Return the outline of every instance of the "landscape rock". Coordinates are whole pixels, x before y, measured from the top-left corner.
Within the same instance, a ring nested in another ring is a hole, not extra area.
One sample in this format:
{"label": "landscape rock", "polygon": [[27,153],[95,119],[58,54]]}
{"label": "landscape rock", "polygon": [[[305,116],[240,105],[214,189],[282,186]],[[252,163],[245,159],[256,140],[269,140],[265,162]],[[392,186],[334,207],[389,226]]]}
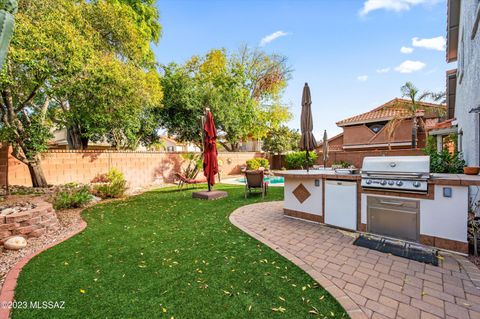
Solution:
{"label": "landscape rock", "polygon": [[15,236],[8,239],[4,242],[4,247],[5,249],[14,250],[18,250],[26,247],[27,246],[27,242],[26,239],[20,236]]}
{"label": "landscape rock", "polygon": [[92,195],[91,198],[91,202],[93,203],[97,203],[101,201],[102,199],[99,197]]}

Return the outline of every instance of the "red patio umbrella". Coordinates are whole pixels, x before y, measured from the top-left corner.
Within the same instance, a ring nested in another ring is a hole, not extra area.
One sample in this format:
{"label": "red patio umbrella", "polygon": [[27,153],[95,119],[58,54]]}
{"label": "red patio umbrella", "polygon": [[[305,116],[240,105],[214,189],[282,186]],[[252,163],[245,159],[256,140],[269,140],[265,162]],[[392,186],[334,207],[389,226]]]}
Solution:
{"label": "red patio umbrella", "polygon": [[217,150],[216,145],[217,133],[211,112],[207,110],[206,118],[203,129],[204,129],[204,147],[203,168],[204,174],[207,179],[208,187],[209,192],[215,183],[215,176],[218,172]]}

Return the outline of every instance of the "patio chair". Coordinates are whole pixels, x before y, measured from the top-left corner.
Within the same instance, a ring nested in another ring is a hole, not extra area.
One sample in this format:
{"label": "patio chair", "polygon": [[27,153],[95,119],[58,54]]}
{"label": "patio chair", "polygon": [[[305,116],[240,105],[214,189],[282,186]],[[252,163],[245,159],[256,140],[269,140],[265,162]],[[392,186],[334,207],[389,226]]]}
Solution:
{"label": "patio chair", "polygon": [[202,180],[190,179],[186,177],[179,173],[175,173],[175,176],[178,181],[178,188],[182,188],[185,185],[192,185],[194,189],[196,185],[196,184],[205,183],[206,181],[207,180]]}
{"label": "patio chair", "polygon": [[262,197],[263,199],[267,193],[268,187],[268,182],[264,182],[265,171],[263,170],[248,170],[246,171],[245,172],[245,198],[247,198],[247,191],[249,195],[253,189],[258,189],[261,191]]}

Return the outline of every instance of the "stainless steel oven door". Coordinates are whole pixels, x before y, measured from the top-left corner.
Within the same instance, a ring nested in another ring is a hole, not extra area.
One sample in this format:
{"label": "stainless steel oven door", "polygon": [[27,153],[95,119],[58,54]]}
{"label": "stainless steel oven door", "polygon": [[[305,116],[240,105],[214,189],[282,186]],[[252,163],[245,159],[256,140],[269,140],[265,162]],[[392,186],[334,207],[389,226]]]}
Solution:
{"label": "stainless steel oven door", "polygon": [[401,198],[389,198],[385,197],[367,196],[367,231],[371,233],[417,242],[419,241],[419,228],[420,202],[417,200],[413,200]]}

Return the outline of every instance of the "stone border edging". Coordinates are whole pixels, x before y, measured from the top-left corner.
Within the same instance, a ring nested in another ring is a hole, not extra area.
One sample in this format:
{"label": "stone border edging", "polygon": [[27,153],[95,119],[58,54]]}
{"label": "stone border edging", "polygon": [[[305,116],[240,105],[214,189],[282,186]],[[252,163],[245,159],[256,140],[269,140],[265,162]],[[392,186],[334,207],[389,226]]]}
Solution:
{"label": "stone border edging", "polygon": [[230,214],[229,219],[232,224],[250,236],[266,245],[295,264],[309,275],[316,281],[329,293],[338,301],[352,319],[368,319],[368,317],[358,305],[341,289],[315,269],[308,265],[295,255],[282,248],[258,234],[250,231],[250,230],[235,220],[235,215],[241,210],[245,209],[246,207],[258,205],[258,203],[243,206],[236,209]]}
{"label": "stone border edging", "polygon": [[9,319],[10,315],[11,307],[4,307],[5,305],[14,301],[14,290],[16,287],[18,278],[23,268],[32,258],[49,249],[69,239],[83,231],[87,227],[87,223],[80,217],[80,228],[75,232],[70,234],[66,237],[56,242],[51,243],[43,247],[39,250],[31,254],[24,257],[19,261],[15,265],[7,274],[4,281],[2,288],[0,292],[0,319]]}

